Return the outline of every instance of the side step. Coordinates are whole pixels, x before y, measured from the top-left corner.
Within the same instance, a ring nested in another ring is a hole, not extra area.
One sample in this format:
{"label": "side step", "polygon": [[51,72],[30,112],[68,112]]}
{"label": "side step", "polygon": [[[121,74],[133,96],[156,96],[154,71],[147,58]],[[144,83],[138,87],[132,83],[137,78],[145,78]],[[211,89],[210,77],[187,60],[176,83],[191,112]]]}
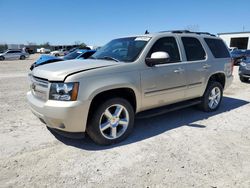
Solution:
{"label": "side step", "polygon": [[170,112],[178,110],[184,108],[199,104],[201,103],[201,99],[191,99],[193,100],[188,100],[186,101],[173,104],[172,104],[165,106],[153,109],[148,110],[141,112],[139,112],[136,116],[137,119],[148,118],[149,118],[160,115]]}

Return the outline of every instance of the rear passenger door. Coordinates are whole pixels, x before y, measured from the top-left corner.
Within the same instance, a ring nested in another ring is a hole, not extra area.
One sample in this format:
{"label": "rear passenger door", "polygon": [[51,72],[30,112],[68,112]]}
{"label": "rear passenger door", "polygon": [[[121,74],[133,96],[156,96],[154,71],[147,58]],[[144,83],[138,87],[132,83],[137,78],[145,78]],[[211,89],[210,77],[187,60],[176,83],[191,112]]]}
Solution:
{"label": "rear passenger door", "polygon": [[198,38],[187,36],[189,37],[181,37],[181,41],[183,45],[184,52],[186,56],[186,64],[187,84],[187,90],[185,98],[188,99],[198,97],[202,95],[203,90],[203,86],[205,82],[205,79],[208,73],[209,68],[210,70],[210,65],[207,61],[207,55],[202,44]]}

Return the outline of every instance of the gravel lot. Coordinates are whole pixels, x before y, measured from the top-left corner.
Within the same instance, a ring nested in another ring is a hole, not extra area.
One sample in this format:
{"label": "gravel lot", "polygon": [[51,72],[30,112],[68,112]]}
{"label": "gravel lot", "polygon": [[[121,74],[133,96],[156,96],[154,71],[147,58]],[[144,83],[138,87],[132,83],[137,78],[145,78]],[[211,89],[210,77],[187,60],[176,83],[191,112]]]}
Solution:
{"label": "gravel lot", "polygon": [[29,88],[27,76],[30,65],[39,55],[32,55],[28,60],[0,61],[0,174],[0,187],[67,187],[71,185],[75,187],[211,187],[245,187],[250,188],[250,84],[240,82],[237,73],[239,67],[235,67],[235,78],[233,84],[225,93],[221,108],[216,113],[206,113],[198,111],[194,107],[185,109],[149,119],[136,119],[134,132],[128,139],[118,145],[103,147],[97,146],[87,137],[81,140],[68,139],[51,133],[30,111],[25,96]]}

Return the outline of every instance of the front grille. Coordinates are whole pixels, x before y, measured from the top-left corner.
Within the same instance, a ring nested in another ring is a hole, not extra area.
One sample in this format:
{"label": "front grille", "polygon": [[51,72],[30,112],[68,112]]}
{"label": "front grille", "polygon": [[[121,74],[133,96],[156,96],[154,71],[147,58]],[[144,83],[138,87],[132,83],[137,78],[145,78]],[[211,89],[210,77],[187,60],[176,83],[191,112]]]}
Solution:
{"label": "front grille", "polygon": [[41,78],[35,77],[32,75],[30,75],[30,79],[31,83],[30,85],[32,94],[37,98],[43,101],[46,101],[47,99],[48,92],[49,88],[49,82],[46,80]]}

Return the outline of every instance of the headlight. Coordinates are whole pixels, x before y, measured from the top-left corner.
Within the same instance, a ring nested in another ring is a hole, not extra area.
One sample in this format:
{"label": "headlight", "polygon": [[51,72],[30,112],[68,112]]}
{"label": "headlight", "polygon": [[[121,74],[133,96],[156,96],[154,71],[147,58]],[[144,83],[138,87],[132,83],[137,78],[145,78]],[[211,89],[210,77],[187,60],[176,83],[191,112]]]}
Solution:
{"label": "headlight", "polygon": [[242,66],[246,66],[246,63],[242,62],[239,64]]}
{"label": "headlight", "polygon": [[50,91],[49,95],[49,99],[52,100],[69,101],[75,101],[77,98],[78,93],[79,83],[75,82],[76,83],[51,83]]}

